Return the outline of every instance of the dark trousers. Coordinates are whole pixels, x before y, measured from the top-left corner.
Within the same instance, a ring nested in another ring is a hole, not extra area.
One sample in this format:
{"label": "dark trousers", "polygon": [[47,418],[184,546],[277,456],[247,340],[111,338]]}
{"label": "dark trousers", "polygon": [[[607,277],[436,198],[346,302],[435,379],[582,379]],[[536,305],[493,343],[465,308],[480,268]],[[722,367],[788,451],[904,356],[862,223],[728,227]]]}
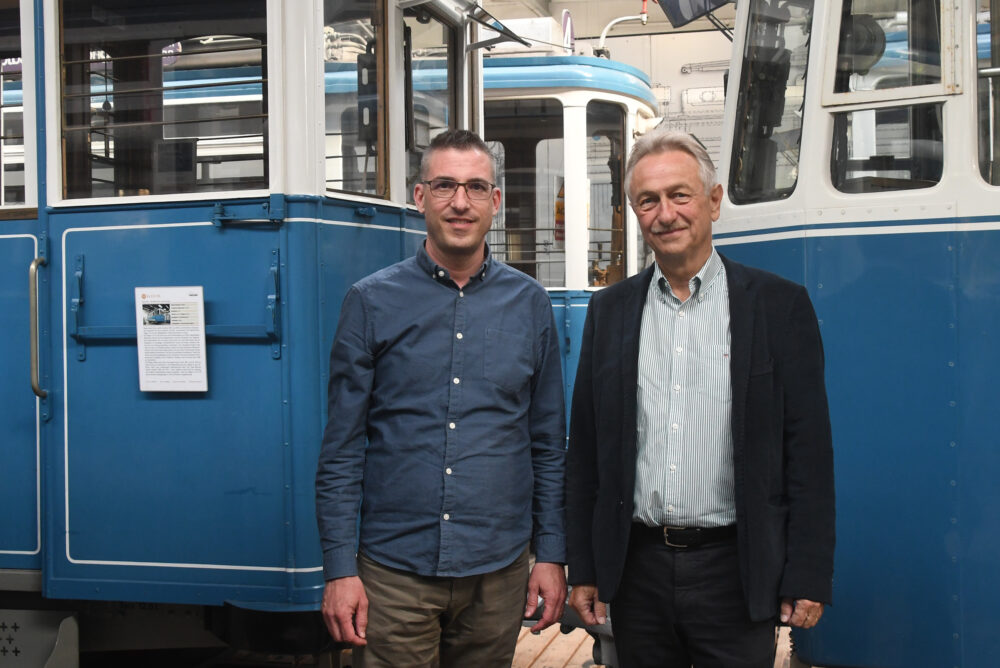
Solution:
{"label": "dark trousers", "polygon": [[611,603],[610,614],[619,661],[622,668],[763,668],[773,667],[775,651],[775,620],[752,622],[747,612],[741,585],[735,539],[693,548],[670,548],[650,533],[633,531],[622,582],[615,598]]}

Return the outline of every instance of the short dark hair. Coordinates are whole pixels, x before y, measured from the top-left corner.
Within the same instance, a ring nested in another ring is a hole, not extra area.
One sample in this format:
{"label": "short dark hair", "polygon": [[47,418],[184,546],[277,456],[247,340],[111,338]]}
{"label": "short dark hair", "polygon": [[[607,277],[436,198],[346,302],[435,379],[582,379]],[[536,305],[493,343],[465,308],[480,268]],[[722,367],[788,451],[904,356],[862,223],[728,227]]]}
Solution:
{"label": "short dark hair", "polygon": [[491,173],[491,181],[496,181],[496,160],[486,143],[474,132],[463,129],[449,129],[435,136],[422,154],[420,166],[420,179],[426,179],[431,155],[437,150],[452,149],[463,151],[478,151],[484,154],[490,159]]}

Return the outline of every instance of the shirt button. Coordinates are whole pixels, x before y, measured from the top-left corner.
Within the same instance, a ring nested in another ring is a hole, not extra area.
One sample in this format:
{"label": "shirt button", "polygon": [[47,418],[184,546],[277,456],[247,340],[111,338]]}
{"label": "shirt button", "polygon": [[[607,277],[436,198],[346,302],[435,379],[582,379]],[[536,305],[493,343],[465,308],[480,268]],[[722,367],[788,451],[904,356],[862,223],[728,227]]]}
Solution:
{"label": "shirt button", "polygon": [[[674,506],[671,504],[667,506],[667,511],[670,512],[674,512]],[[446,517],[447,519],[447,516]]]}
{"label": "shirt button", "polygon": [[681,388],[682,387],[678,384],[673,385],[673,389],[675,392],[679,392]]}
{"label": "shirt button", "polygon": [[683,349],[681,346],[677,346],[675,349],[675,350],[677,353],[681,353]]}
{"label": "shirt button", "polygon": [[450,514],[446,513],[443,515],[443,519],[446,521],[450,520]]}
{"label": "shirt button", "polygon": [[675,472],[677,470],[677,466],[675,464],[671,464],[669,467],[669,469],[671,472]]}
{"label": "shirt button", "polygon": [[679,311],[678,313],[678,317],[683,318],[684,318],[686,314],[685,313],[684,311]]}
{"label": "shirt button", "polygon": [[448,467],[450,468],[446,468],[445,472],[447,473],[445,474],[451,475],[452,473],[452,468]]}
{"label": "shirt button", "polygon": [[453,430],[456,428],[456,423],[452,422],[449,423],[449,428]]}
{"label": "shirt button", "polygon": [[440,277],[444,277],[445,273],[443,270],[439,270],[438,272],[438,276]]}
{"label": "shirt button", "polygon": [[460,297],[464,297],[464,291],[461,291],[460,289],[459,295]]}
{"label": "shirt button", "polygon": [[456,338],[460,340],[463,339],[463,335],[460,331],[456,334]]}
{"label": "shirt button", "polygon": [[677,423],[673,423],[671,426],[672,430],[677,431],[675,430],[679,429],[679,424]]}
{"label": "shirt button", "polygon": [[458,384],[460,383],[460,379],[457,377],[456,376],[453,380],[453,383],[457,385]]}

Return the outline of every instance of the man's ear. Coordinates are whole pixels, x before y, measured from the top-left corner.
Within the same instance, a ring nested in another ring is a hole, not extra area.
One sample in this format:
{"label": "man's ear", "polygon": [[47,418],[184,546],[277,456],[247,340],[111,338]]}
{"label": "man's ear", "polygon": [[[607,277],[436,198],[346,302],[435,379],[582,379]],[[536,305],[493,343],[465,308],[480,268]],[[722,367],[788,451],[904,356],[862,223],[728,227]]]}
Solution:
{"label": "man's ear", "polygon": [[424,207],[425,185],[421,182],[417,182],[414,187],[414,200],[419,212],[424,213]]}

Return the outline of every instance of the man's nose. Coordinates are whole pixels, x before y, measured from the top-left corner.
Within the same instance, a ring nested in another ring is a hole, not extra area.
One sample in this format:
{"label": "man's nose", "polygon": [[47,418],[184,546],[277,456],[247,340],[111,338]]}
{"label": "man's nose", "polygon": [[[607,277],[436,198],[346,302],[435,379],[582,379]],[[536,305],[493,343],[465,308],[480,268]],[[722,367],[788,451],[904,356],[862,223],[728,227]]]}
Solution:
{"label": "man's nose", "polygon": [[466,209],[471,205],[465,185],[459,185],[456,190],[450,201],[451,206],[456,209]]}

